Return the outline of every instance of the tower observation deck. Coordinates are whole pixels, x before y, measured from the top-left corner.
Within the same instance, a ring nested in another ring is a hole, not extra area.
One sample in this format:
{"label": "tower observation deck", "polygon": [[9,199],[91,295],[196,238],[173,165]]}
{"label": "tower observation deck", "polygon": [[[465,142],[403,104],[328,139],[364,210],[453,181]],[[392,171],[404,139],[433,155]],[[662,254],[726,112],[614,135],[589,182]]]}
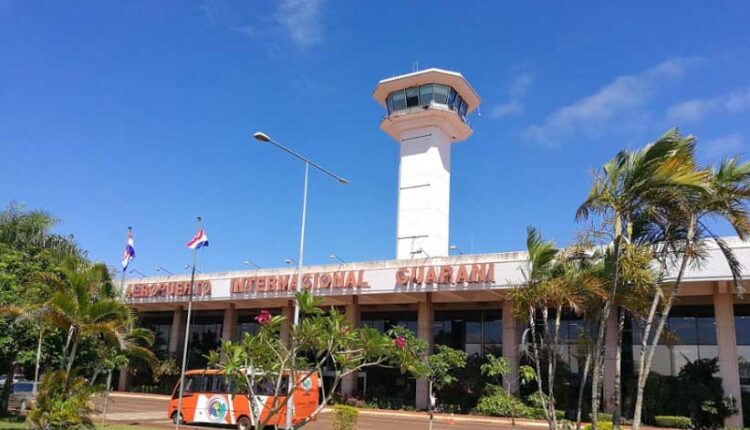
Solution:
{"label": "tower observation deck", "polygon": [[466,117],[480,105],[479,97],[461,73],[432,68],[383,80],[377,84],[372,97],[388,110],[380,127],[400,144],[400,163],[399,167],[396,253],[398,259],[425,257],[447,256],[449,252],[449,225],[451,144],[467,139],[472,133]]}

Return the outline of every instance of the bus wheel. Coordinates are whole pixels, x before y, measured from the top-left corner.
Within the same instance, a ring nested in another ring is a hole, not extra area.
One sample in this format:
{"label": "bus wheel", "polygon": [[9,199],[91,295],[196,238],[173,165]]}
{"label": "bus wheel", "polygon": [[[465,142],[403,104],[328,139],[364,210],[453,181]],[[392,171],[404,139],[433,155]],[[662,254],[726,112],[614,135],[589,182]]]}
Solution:
{"label": "bus wheel", "polygon": [[172,422],[173,424],[177,424],[179,419],[180,424],[184,424],[184,421],[181,416],[179,416],[177,411],[175,411],[172,415]]}
{"label": "bus wheel", "polygon": [[247,417],[243,416],[242,418],[241,416],[237,422],[237,429],[240,430],[249,430],[253,427],[252,426],[250,419]]}

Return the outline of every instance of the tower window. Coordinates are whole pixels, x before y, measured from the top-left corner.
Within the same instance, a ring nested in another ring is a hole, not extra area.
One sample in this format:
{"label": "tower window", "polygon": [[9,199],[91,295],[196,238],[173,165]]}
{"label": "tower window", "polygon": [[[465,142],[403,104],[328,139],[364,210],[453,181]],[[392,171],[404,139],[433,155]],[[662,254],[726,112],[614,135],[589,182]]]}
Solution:
{"label": "tower window", "polygon": [[405,90],[406,96],[406,106],[409,107],[418,106],[419,104],[419,95],[418,88],[416,87],[410,87],[412,88],[408,88]]}
{"label": "tower window", "polygon": [[402,110],[406,108],[406,98],[405,94],[403,90],[392,93],[392,102],[394,111]]}
{"label": "tower window", "polygon": [[468,106],[466,102],[464,101],[462,101],[460,108],[459,113],[462,118],[465,118]]}
{"label": "tower window", "polygon": [[426,105],[430,104],[433,98],[433,84],[423,85],[419,88],[420,96],[420,105]]}
{"label": "tower window", "polygon": [[449,87],[442,85],[434,85],[434,102],[441,104],[447,104],[449,89]]}

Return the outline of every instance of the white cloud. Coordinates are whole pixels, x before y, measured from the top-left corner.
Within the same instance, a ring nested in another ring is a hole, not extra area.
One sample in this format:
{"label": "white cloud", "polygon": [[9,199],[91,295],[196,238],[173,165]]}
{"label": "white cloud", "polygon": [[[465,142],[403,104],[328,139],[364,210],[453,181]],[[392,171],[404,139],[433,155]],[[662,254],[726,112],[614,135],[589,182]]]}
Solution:
{"label": "white cloud", "polygon": [[524,107],[523,101],[528,91],[528,89],[533,82],[534,78],[533,74],[527,72],[525,73],[517,74],[511,81],[509,91],[509,98],[507,102],[493,107],[490,113],[492,117],[501,117],[523,113]]}
{"label": "white cloud", "polygon": [[712,161],[717,161],[724,157],[736,155],[740,153],[745,152],[746,148],[742,136],[738,134],[731,134],[703,142],[699,142],[698,147],[701,153],[707,158]]}
{"label": "white cloud", "polygon": [[709,115],[720,113],[736,114],[750,108],[750,87],[735,90],[727,94],[711,98],[697,98],[678,103],[670,107],[667,111],[667,120],[673,124],[680,125],[689,122],[694,122],[699,121]]}
{"label": "white cloud", "polygon": [[529,126],[522,133],[523,138],[547,146],[557,146],[564,140],[575,134],[591,137],[599,135],[609,126],[631,121],[636,117],[643,117],[642,107],[652,100],[664,83],[678,80],[684,75],[686,68],[698,61],[693,58],[673,58],[640,73],[616,77],[613,81],[596,92],[565,106],[558,108],[541,123]]}
{"label": "white cloud", "polygon": [[280,24],[288,31],[291,41],[296,45],[302,47],[310,46],[318,43],[322,41],[322,27],[320,15],[320,11],[323,0],[283,0],[280,4],[276,12],[276,20]]}

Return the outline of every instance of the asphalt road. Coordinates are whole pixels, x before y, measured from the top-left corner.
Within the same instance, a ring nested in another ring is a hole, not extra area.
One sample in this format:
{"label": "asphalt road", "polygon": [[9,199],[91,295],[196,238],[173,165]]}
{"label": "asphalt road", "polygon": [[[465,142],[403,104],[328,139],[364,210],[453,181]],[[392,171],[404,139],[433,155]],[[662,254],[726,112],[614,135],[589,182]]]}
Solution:
{"label": "asphalt road", "polygon": [[[107,422],[124,424],[139,425],[147,427],[168,429],[174,427],[166,416],[168,400],[167,396],[137,396],[130,394],[124,394],[114,393],[110,398],[110,402],[107,414]],[[362,411],[359,416],[357,430],[409,430],[422,428],[427,429],[428,423],[426,414],[402,412],[376,411]],[[481,418],[471,419],[460,417],[439,416],[435,421],[433,430],[444,430],[511,429],[510,424],[501,421]],[[326,411],[319,416],[317,421],[306,426],[305,430],[331,430],[331,424]],[[538,422],[519,423],[519,428],[540,429],[546,427],[546,423]],[[180,426],[187,429],[209,429],[222,427],[196,426]],[[102,399],[96,400],[97,408],[101,411]],[[95,421],[99,422],[101,416]]]}

